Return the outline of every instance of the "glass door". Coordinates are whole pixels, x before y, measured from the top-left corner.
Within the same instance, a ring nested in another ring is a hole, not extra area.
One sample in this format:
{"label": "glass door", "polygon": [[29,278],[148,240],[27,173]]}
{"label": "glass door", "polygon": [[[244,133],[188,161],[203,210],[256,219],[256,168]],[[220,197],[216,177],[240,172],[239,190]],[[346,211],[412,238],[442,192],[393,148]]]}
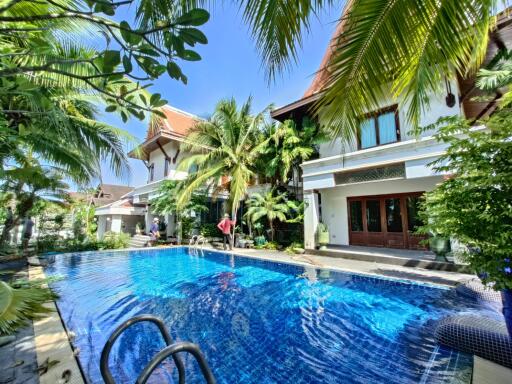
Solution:
{"label": "glass door", "polygon": [[391,195],[348,197],[349,242],[353,245],[362,245],[395,248],[403,248],[422,249],[421,241],[425,237],[414,234],[416,228],[422,224],[418,214],[421,193],[407,193]]}

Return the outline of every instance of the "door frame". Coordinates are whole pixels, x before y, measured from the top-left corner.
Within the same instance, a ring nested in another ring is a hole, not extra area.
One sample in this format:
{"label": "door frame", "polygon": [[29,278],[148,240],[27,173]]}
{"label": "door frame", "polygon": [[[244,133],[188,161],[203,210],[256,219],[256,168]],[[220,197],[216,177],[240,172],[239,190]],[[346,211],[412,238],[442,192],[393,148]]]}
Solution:
{"label": "door frame", "polygon": [[[371,246],[391,248],[410,249],[416,249],[411,247],[411,241],[408,228],[409,221],[406,202],[406,197],[418,197],[424,195],[424,191],[417,192],[406,192],[376,195],[353,196],[347,197],[347,214],[349,238],[349,245],[354,245],[354,236],[358,235],[366,239],[367,246]],[[388,233],[396,236],[401,232],[387,232],[387,220],[385,204],[385,200],[391,198],[400,198],[400,209],[402,225],[402,235],[403,247],[392,247],[387,242],[393,239]],[[366,209],[366,200],[380,200],[380,216],[381,232],[373,232],[368,232],[367,228]],[[353,232],[351,229],[351,214],[350,203],[353,201],[361,201],[362,218],[363,232]],[[381,244],[369,243],[370,234],[375,239],[379,239],[378,233],[380,233]]]}

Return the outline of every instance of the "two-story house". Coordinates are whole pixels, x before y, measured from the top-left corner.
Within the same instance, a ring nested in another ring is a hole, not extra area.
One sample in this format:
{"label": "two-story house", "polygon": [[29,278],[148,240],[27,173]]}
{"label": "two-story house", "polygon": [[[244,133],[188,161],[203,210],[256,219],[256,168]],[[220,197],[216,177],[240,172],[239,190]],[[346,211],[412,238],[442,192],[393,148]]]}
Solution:
{"label": "two-story house", "polygon": [[[167,118],[159,119],[157,123],[150,124],[144,142],[137,148],[128,153],[129,157],[143,161],[147,169],[147,179],[127,193],[120,199],[112,203],[96,209],[96,215],[98,219],[98,237],[101,238],[105,232],[109,231],[135,234],[137,225],[144,233],[149,227],[154,217],[158,216],[162,222],[166,224],[167,236],[173,236],[175,229],[175,217],[171,215],[160,216],[154,213],[151,208],[151,200],[158,195],[159,187],[163,180],[183,180],[189,173],[177,170],[180,160],[188,154],[180,149],[188,131],[201,119],[194,115],[167,105],[161,109]],[[218,206],[221,202],[211,201],[210,206],[210,215],[215,215],[209,220],[215,220],[221,212]]]}
{"label": "two-story house", "polygon": [[[306,207],[304,227],[305,246],[308,250],[316,247],[315,236],[319,221],[328,226],[331,245],[357,245],[409,249],[422,249],[421,238],[413,232],[420,223],[418,215],[419,197],[425,192],[431,190],[447,176],[436,173],[429,164],[445,152],[446,148],[432,137],[433,132],[424,132],[419,138],[412,134],[403,109],[399,107],[400,103],[382,101],[382,107],[361,118],[357,139],[347,143],[338,139],[320,146],[319,158],[302,163],[302,177],[304,197]],[[426,126],[436,122],[440,117],[453,116],[462,116],[475,121],[488,115],[496,108],[496,98],[488,102],[474,100],[479,93],[476,88],[474,78],[459,78],[442,84],[443,92],[432,97],[430,108],[421,118],[420,126]],[[307,91],[301,99],[273,111],[272,117],[281,121],[292,118],[299,125],[304,116],[311,115],[310,109],[320,97],[327,74],[325,68],[333,47],[332,43],[325,55],[320,68]],[[505,47],[511,31],[509,18],[505,15],[499,18],[496,30],[492,32],[486,60],[490,61],[499,48]]]}

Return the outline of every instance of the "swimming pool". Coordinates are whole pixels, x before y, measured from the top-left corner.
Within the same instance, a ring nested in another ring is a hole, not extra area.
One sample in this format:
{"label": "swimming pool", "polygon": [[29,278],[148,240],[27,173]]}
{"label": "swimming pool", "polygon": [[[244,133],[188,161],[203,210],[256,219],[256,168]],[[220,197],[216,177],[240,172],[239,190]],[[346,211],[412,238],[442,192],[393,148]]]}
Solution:
{"label": "swimming pool", "polygon": [[[453,312],[482,310],[476,304],[457,296],[453,290],[425,285],[279,263],[209,251],[200,252],[183,247],[167,249],[67,254],[56,257],[56,261],[45,269],[47,276],[60,275],[64,279],[51,284],[61,296],[57,304],[66,327],[76,335],[74,345],[80,350],[79,359],[87,379],[92,383],[102,383],[98,365],[102,348],[112,331],[123,321],[137,314],[148,313],[162,317],[175,340],[190,341],[200,346],[219,383],[470,383],[471,377],[472,357],[436,345],[432,337],[434,320]],[[149,359],[165,345],[152,324],[138,324],[124,333],[116,343],[111,356],[111,370],[119,383],[132,383]],[[170,382],[177,375],[171,359],[155,372],[154,383]],[[203,381],[192,357],[184,357],[189,384]]]}

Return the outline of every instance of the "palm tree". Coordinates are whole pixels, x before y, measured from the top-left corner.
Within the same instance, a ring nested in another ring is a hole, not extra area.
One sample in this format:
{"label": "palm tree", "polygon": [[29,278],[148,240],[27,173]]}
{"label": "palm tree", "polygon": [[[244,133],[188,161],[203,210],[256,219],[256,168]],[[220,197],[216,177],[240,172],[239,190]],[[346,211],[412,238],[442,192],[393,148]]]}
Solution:
{"label": "palm tree", "polygon": [[345,139],[354,137],[359,127],[359,117],[372,110],[380,108],[383,100],[398,102],[403,106],[408,106],[407,117],[413,126],[418,126],[421,111],[428,110],[431,94],[439,91],[444,79],[466,74],[477,69],[482,63],[494,22],[499,0],[466,0],[450,1],[428,0],[415,1],[407,0],[303,0],[293,1],[271,0],[246,0],[238,2],[244,21],[248,24],[270,79],[300,60],[298,52],[304,37],[310,30],[310,20],[323,10],[336,10],[345,3],[343,12],[321,71],[322,96],[315,105],[315,110],[323,125],[328,126],[333,135],[339,135]]}
{"label": "palm tree", "polygon": [[3,79],[0,79],[0,85],[6,85],[0,95],[0,162],[3,166],[2,169],[6,169],[9,162],[17,162],[27,151],[45,161],[66,170],[75,182],[86,183],[99,176],[99,163],[103,160],[108,160],[113,171],[118,175],[126,174],[129,169],[127,159],[123,149],[126,142],[135,142],[134,138],[126,132],[96,120],[97,106],[101,100],[95,97],[87,96],[75,90],[64,87],[40,87],[29,81],[17,82],[24,85],[21,89],[8,87]]}
{"label": "palm tree", "polygon": [[253,223],[255,223],[262,218],[267,218],[271,235],[271,241],[274,241],[275,229],[273,224],[276,219],[282,222],[286,221],[286,216],[290,211],[290,207],[287,203],[286,198],[286,194],[276,194],[274,189],[271,189],[263,194],[259,193],[255,193],[251,195],[247,202],[248,208],[246,215],[249,220]]}
{"label": "palm tree", "polygon": [[512,102],[512,52],[505,49],[502,49],[497,52],[486,68],[480,69],[477,80],[477,85],[481,90],[492,93],[504,91],[504,92],[499,99],[500,107],[508,107]]}
{"label": "palm tree", "polygon": [[196,214],[208,211],[206,194],[203,192],[193,193],[189,201],[183,206],[178,206],[177,199],[180,192],[184,185],[184,181],[169,180],[165,180],[158,189],[158,196],[151,200],[152,211],[158,214],[175,214],[177,223],[177,234],[178,244],[181,244],[183,227],[182,220],[184,216],[190,216],[193,212]]}
{"label": "palm tree", "polygon": [[266,148],[264,153],[258,161],[258,166],[265,177],[269,177],[273,179],[273,184],[280,183],[287,185],[290,180],[294,180],[294,185],[298,190],[298,179],[300,179],[300,164],[309,159],[317,152],[319,144],[328,140],[328,135],[308,118],[304,118],[300,128],[291,120],[287,120],[282,123],[275,123],[267,126],[262,136],[270,138],[270,145]]}
{"label": "palm tree", "polygon": [[21,220],[30,215],[31,211],[36,207],[37,203],[46,201],[58,204],[62,203],[67,200],[69,196],[67,191],[69,187],[63,180],[61,171],[41,166],[37,160],[32,158],[24,163],[21,167],[11,168],[4,171],[3,177],[2,192],[11,192],[15,198],[13,214],[12,220],[4,225],[0,238],[0,249],[4,246],[10,231],[21,223]]}
{"label": "palm tree", "polygon": [[228,204],[233,218],[236,218],[240,202],[244,197],[251,179],[255,174],[255,162],[268,143],[268,140],[258,142],[258,133],[265,120],[267,109],[255,115],[251,115],[251,100],[250,98],[239,108],[234,99],[221,100],[216,106],[214,113],[207,121],[200,122],[191,130],[182,148],[186,151],[192,152],[190,156],[180,162],[178,169],[187,171],[194,166],[198,169],[187,178],[183,188],[178,196],[177,204],[182,207],[188,202],[195,191],[206,186],[215,193],[224,190],[229,192]]}

